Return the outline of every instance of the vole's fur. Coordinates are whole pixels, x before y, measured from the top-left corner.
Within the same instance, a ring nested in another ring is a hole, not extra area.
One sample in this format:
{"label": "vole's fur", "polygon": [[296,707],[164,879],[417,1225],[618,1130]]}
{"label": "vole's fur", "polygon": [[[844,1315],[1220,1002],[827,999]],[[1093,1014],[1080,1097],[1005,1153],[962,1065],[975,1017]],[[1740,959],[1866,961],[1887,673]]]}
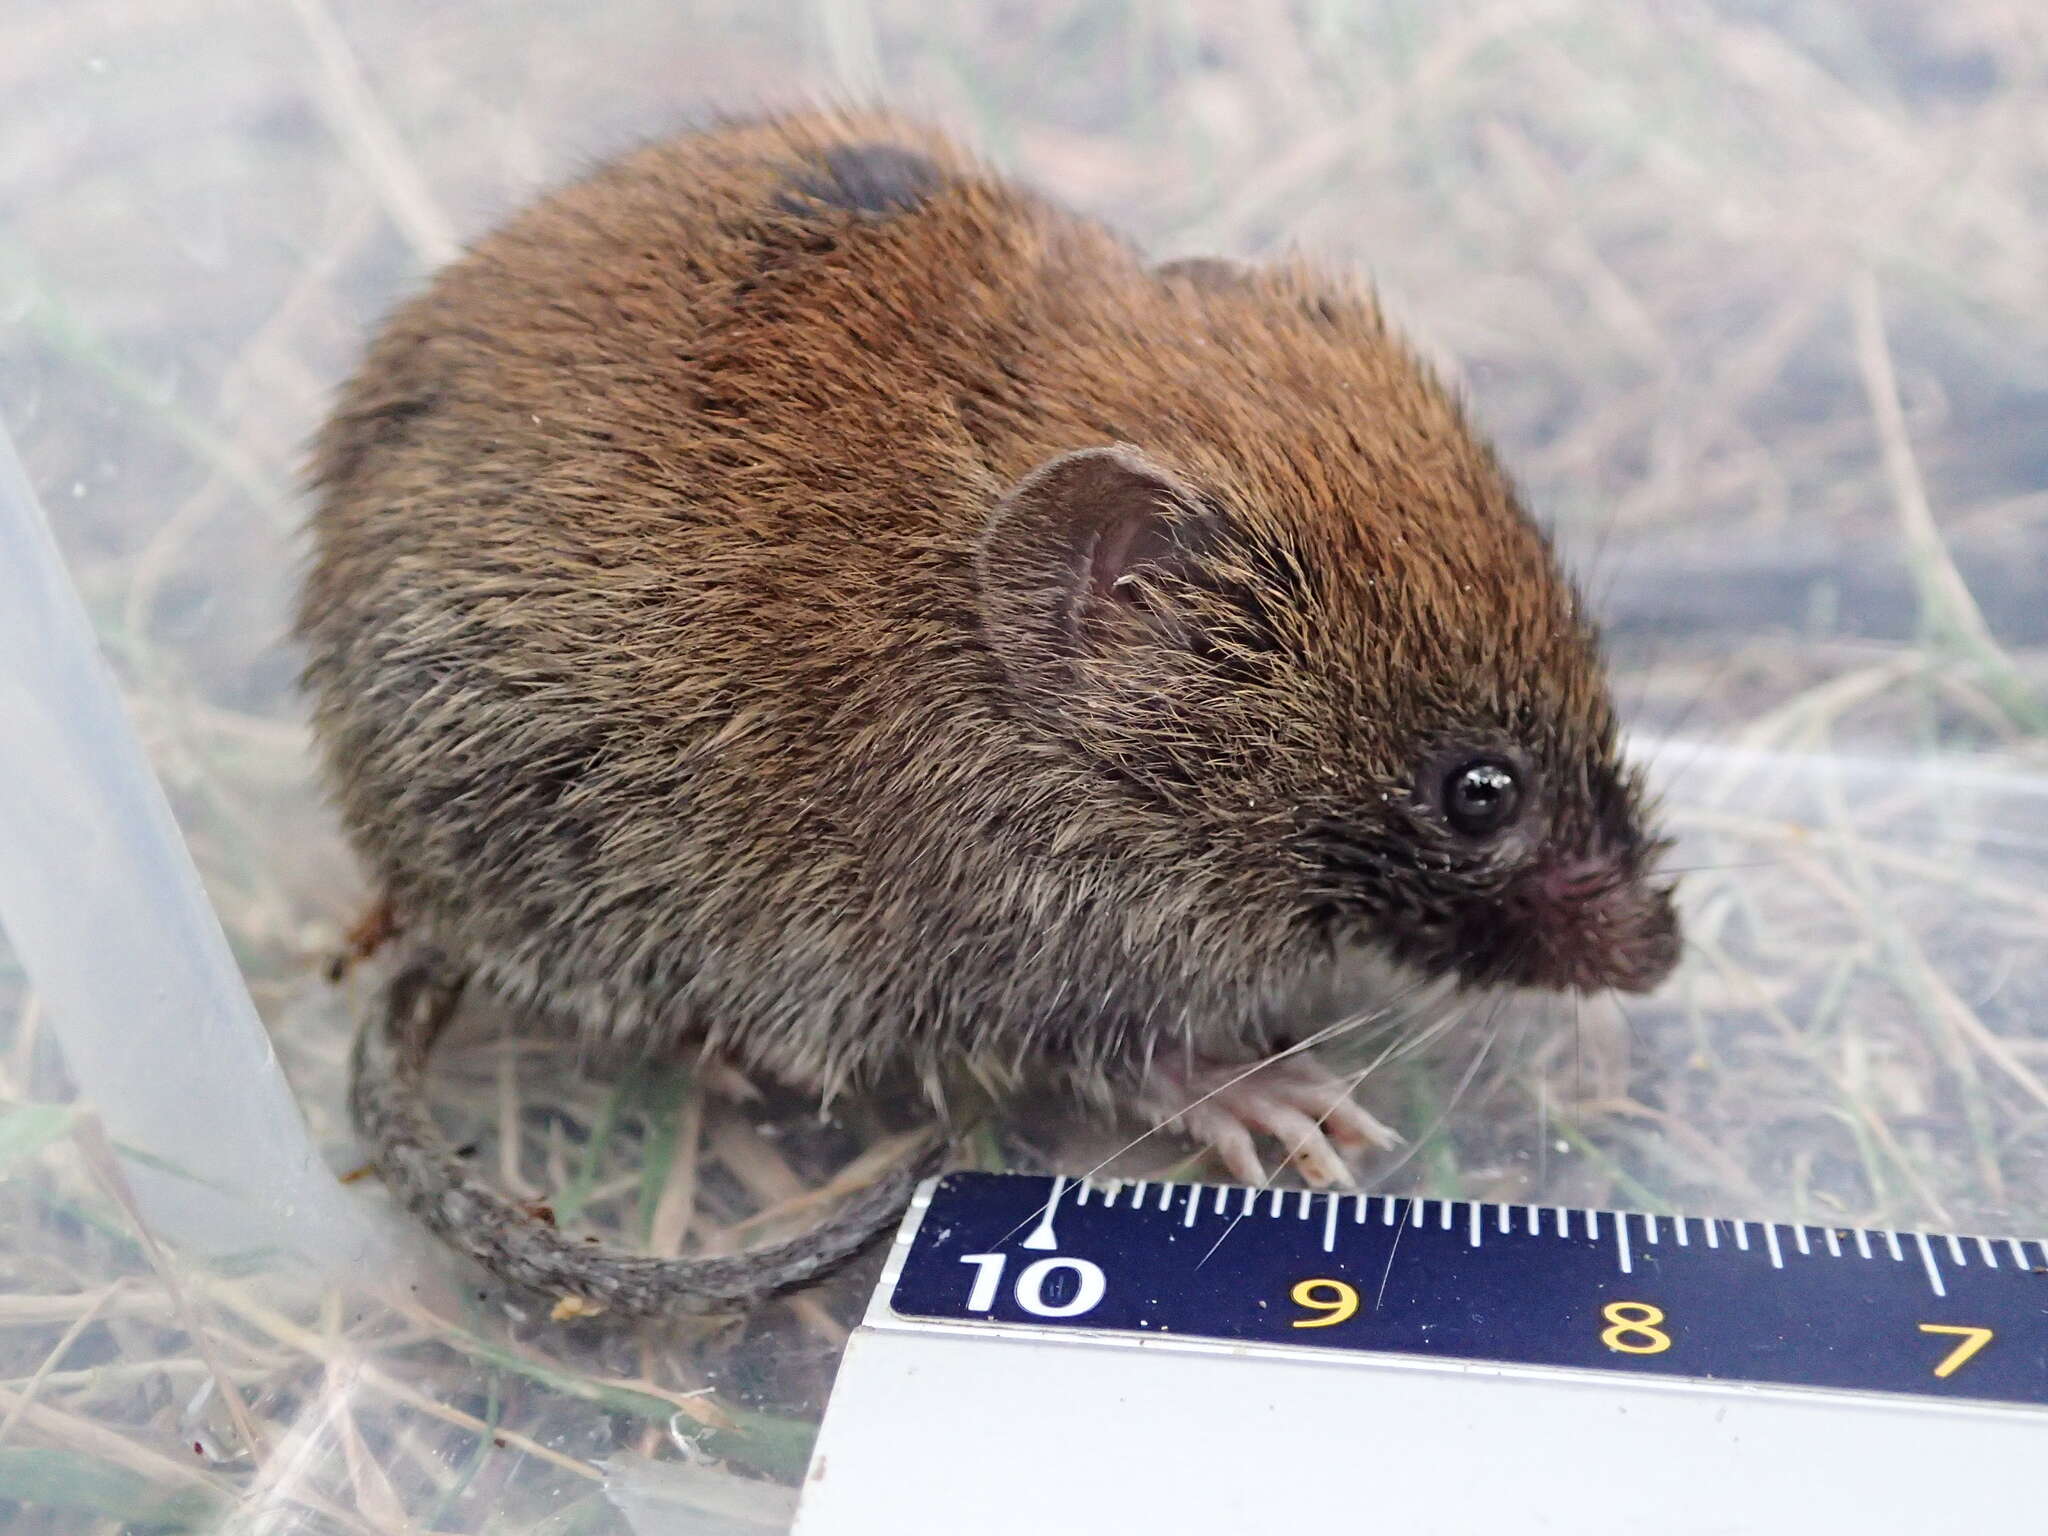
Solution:
{"label": "vole's fur", "polygon": [[[583,1038],[649,1052],[708,1046],[824,1094],[904,1071],[936,1086],[960,1069],[1104,1092],[1177,1060],[1248,1063],[1390,975],[1580,988],[1653,985],[1673,963],[1677,934],[1632,775],[1622,767],[1596,642],[1544,539],[1451,399],[1388,331],[1367,293],[1303,266],[1151,268],[1116,235],[988,173],[937,135],[886,118],[818,115],[731,127],[646,148],[547,198],[480,243],[391,319],[317,442],[315,552],[300,611],[317,730],[348,827],[413,941]],[[1446,767],[1477,754],[1512,764],[1526,793],[1514,825],[1484,840],[1454,833],[1435,800]],[[414,1206],[473,1249],[443,1205],[456,1167],[407,1169],[371,1082],[357,1094],[379,1165]],[[635,1308],[578,1273],[516,1276]]]}

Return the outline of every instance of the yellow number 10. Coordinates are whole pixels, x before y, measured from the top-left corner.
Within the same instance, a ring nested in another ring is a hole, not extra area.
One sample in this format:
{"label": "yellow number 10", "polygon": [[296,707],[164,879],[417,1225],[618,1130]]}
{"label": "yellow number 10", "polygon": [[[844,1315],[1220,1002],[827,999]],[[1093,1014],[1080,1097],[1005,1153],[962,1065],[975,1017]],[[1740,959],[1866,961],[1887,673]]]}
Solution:
{"label": "yellow number 10", "polygon": [[1354,1287],[1341,1280],[1319,1278],[1300,1281],[1291,1290],[1291,1298],[1298,1306],[1329,1314],[1321,1317],[1294,1320],[1290,1326],[1296,1328],[1315,1328],[1335,1325],[1349,1319],[1357,1312],[1360,1297]]}

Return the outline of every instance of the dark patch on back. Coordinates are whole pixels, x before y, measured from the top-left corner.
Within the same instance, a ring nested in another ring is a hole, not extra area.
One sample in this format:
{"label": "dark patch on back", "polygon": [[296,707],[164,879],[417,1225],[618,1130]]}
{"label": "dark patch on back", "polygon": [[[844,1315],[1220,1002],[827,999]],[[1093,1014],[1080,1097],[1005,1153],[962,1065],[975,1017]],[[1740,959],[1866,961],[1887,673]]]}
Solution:
{"label": "dark patch on back", "polygon": [[942,170],[926,156],[898,146],[878,143],[838,146],[826,151],[819,161],[796,172],[774,202],[778,211],[800,215],[813,214],[823,207],[867,217],[881,218],[913,211],[946,184]]}

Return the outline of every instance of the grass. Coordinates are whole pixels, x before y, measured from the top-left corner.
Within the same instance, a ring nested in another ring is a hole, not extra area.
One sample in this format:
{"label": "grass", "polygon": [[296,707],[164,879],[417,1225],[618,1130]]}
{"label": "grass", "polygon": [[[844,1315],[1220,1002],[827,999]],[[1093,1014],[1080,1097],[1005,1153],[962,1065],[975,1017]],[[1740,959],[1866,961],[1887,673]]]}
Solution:
{"label": "grass", "polygon": [[[377,313],[467,233],[599,154],[704,110],[875,89],[954,123],[1011,166],[1170,254],[1308,249],[1375,271],[1393,307],[1465,391],[1578,562],[1615,635],[1618,683],[1670,805],[1694,947],[1682,975],[1655,1001],[1514,1006],[1391,1063],[1365,1090],[1380,1115],[1428,1136],[1387,1185],[1405,1191],[1843,1222],[2048,1232],[2048,641],[2034,616],[2048,549],[2048,204],[2048,33],[2025,0],[1918,7],[1812,0],[1622,8],[1580,0],[1344,3],[1123,0],[941,8],[899,0],[585,5],[509,0],[485,27],[457,8],[120,0],[90,8],[44,5],[11,26],[0,82],[19,130],[0,144],[0,396],[287,1068],[337,1169],[355,1161],[339,1106],[350,1004],[318,976],[363,892],[314,789],[281,633],[294,569],[298,448]],[[257,1259],[211,1269],[153,1253],[89,1155],[36,999],[0,964],[0,1519],[21,1533],[203,1529],[230,1505],[314,1532],[623,1530],[607,1481],[680,1459],[757,1488],[760,1529],[774,1530],[869,1275],[864,1271],[748,1321],[694,1320],[640,1333],[567,1325],[445,1285],[408,1302],[335,1291]],[[778,1100],[737,1106],[686,1071],[608,1082],[508,1021],[482,1021],[444,1066],[444,1112],[500,1182],[585,1228],[667,1251],[732,1249],[802,1216],[806,1192],[878,1134]],[[1085,1166],[1116,1143],[1113,1130],[1036,1113],[972,1138],[974,1160]],[[1147,1174],[1179,1165],[1183,1148],[1148,1143],[1123,1166]]]}

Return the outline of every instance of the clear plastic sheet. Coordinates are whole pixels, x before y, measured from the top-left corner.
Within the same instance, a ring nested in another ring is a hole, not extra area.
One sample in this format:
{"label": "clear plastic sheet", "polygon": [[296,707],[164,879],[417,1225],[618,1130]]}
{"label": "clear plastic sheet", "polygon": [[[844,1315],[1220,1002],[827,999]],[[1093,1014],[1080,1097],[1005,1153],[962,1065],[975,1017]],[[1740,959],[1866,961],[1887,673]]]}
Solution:
{"label": "clear plastic sheet", "polygon": [[[283,628],[294,573],[298,448],[378,313],[470,232],[597,155],[712,110],[878,91],[949,121],[1012,167],[1169,254],[1309,249],[1377,272],[1392,306],[1463,388],[1578,563],[1614,641],[1618,688],[1669,808],[1693,946],[1679,978],[1653,1001],[1504,1001],[1395,1056],[1362,1093],[1415,1147],[1368,1173],[1389,1190],[1749,1216],[2048,1233],[2048,495],[2048,203],[2048,40],[2023,4],[1604,7],[1569,0],[1255,8],[1219,0],[950,8],[894,0],[606,5],[20,3],[0,28],[0,408],[297,1102],[317,1164],[299,1158],[266,1053],[191,1034],[217,1078],[148,1068],[190,1016],[162,1001],[61,984],[51,948],[149,980],[159,962],[120,928],[14,934],[41,987],[0,950],[0,1518],[10,1531],[777,1531],[872,1263],[759,1315],[628,1330],[551,1319],[464,1276],[383,1215],[375,1183],[327,1186],[358,1164],[340,1107],[348,1028],[375,971],[330,985],[325,968],[367,895],[315,791]],[[450,1127],[509,1188],[550,1201],[565,1224],[671,1250],[742,1245],[804,1220],[801,1197],[873,1141],[856,1109],[835,1125],[780,1097],[738,1102],[682,1069],[584,1078],[571,1054],[484,1013],[448,1048],[438,1088]],[[1097,1123],[1029,1105],[959,1149],[985,1166],[1085,1168],[1144,1128]],[[15,912],[122,881],[147,850],[44,837],[0,849]],[[295,1176],[400,1252],[372,1265],[269,1231]],[[56,804],[56,747],[28,748],[20,690],[4,691],[11,822]],[[186,1184],[226,1204],[228,1240],[181,1226],[162,1193]],[[207,941],[160,862],[165,926],[198,973]],[[1153,1137],[1119,1168],[1196,1171],[1182,1145]],[[0,598],[19,619],[30,573],[10,553]],[[155,910],[141,874],[120,892],[131,912]]]}

